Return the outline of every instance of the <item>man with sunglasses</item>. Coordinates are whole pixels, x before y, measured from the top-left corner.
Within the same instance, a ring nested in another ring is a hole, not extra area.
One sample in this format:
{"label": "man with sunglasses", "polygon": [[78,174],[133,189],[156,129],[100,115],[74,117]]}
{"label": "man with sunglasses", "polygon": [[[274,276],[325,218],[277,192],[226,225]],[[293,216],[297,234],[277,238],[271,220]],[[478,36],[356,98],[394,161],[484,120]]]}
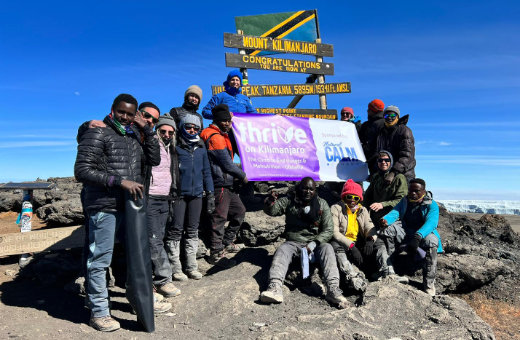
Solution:
{"label": "man with sunglasses", "polygon": [[411,180],[408,189],[408,195],[402,199],[391,211],[380,220],[381,231],[379,235],[386,242],[388,258],[386,261],[389,269],[393,272],[392,261],[394,256],[403,250],[406,249],[408,255],[422,262],[423,270],[423,290],[433,297],[436,293],[435,285],[437,262],[437,253],[443,253],[440,235],[437,230],[439,218],[439,208],[437,203],[433,200],[431,192],[426,191],[426,184],[423,179],[417,178]]}
{"label": "man with sunglasses", "polygon": [[389,151],[383,150],[379,152],[377,161],[378,167],[378,171],[371,176],[370,184],[365,193],[364,205],[370,210],[370,215],[373,221],[378,221],[385,215],[392,210],[393,207],[397,205],[402,198],[405,197],[408,191],[408,187],[406,179],[403,174],[397,174],[391,182],[385,181],[385,176],[392,170],[393,164],[393,159],[392,155]]}
{"label": "man with sunglasses", "polygon": [[296,186],[294,192],[285,197],[278,199],[278,195],[274,192],[264,200],[264,212],[270,216],[278,216],[285,215],[285,227],[284,236],[286,240],[275,252],[269,272],[269,281],[268,288],[260,294],[260,301],[267,303],[283,303],[283,293],[282,288],[289,266],[295,257],[307,254],[316,258],[323,272],[327,287],[326,300],[342,309],[347,307],[348,303],[339,286],[340,279],[334,251],[329,241],[332,237],[334,228],[330,209],[326,201],[317,195],[315,181],[309,177],[304,177]]}
{"label": "man with sunglasses", "polygon": [[[124,223],[125,191],[135,198],[143,195],[144,172],[141,165],[155,166],[160,163],[158,143],[154,138],[154,132],[144,121],[136,118],[137,100],[129,94],[121,94],[114,99],[110,114],[102,121],[107,127],[86,129],[79,138],[78,151],[74,169],[76,179],[84,184],[83,208],[87,211],[89,222],[88,234],[89,242],[89,250],[87,262],[87,292],[91,313],[90,326],[101,331],[113,331],[121,327],[110,315],[106,275],[111,262],[116,232]],[[145,141],[141,142],[141,133]]]}
{"label": "man with sunglasses", "polygon": [[184,97],[184,101],[181,107],[175,107],[170,110],[170,115],[174,118],[177,125],[177,131],[180,128],[179,123],[185,116],[190,115],[196,116],[199,120],[200,127],[203,128],[203,117],[197,111],[202,100],[202,91],[200,87],[196,85],[191,85],[185,92]]}
{"label": "man with sunglasses", "polygon": [[385,123],[383,128],[381,129],[377,138],[377,151],[386,150],[391,153],[394,161],[393,168],[385,175],[385,179],[388,183],[392,183],[396,175],[400,173],[404,175],[408,182],[415,177],[415,165],[416,167],[415,152],[414,137],[410,128],[406,126],[410,115],[406,115],[400,118],[400,111],[398,107],[390,105],[384,111],[384,117]]}

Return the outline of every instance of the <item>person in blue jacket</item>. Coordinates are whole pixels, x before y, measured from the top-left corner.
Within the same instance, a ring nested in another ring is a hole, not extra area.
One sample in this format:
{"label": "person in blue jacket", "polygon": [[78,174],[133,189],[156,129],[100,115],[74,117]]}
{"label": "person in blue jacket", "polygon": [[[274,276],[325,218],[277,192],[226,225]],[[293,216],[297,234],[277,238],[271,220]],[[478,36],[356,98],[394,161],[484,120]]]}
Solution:
{"label": "person in blue jacket", "polygon": [[384,239],[388,249],[388,263],[391,267],[391,258],[399,249],[406,248],[408,254],[414,255],[418,258],[424,257],[423,262],[423,290],[431,296],[435,296],[435,283],[437,263],[437,253],[443,252],[442,248],[441,239],[437,229],[439,218],[439,208],[437,203],[433,199],[430,193],[426,191],[426,184],[423,179],[418,178],[410,180],[408,191],[408,195],[402,199],[391,211],[380,220],[381,231],[379,236]]}
{"label": "person in blue jacket", "polygon": [[242,113],[257,113],[256,109],[252,105],[251,100],[246,96],[241,93],[242,88],[242,73],[238,70],[233,70],[227,75],[227,80],[223,82],[225,91],[214,95],[202,110],[202,115],[207,119],[213,119],[212,108],[220,104],[226,104],[229,108],[229,112]]}
{"label": "person in blue jacket", "polygon": [[[178,198],[175,200],[173,226],[170,226],[166,237],[166,245],[168,256],[172,266],[173,280],[185,281],[189,277],[197,280],[202,278],[202,274],[198,270],[198,266],[196,258],[199,243],[198,230],[203,203],[203,195],[205,190],[207,201],[207,211],[211,214],[215,208],[214,187],[207,151],[204,143],[199,135],[201,130],[200,119],[195,115],[185,115],[181,120],[179,126],[180,134],[178,138],[176,149],[178,160],[179,175],[180,179],[177,188]],[[186,229],[185,236],[186,274],[183,273],[180,257],[180,242]]]}

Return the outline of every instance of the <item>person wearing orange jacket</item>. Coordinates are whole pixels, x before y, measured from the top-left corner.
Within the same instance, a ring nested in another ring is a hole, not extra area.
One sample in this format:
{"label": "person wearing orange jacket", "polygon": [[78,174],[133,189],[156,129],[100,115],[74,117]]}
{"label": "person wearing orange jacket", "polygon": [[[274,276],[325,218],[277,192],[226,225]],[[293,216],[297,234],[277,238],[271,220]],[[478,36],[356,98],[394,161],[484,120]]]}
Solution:
{"label": "person wearing orange jacket", "polygon": [[[236,166],[233,162],[234,155],[232,145],[228,134],[232,125],[232,117],[227,104],[219,104],[212,108],[213,123],[207,128],[202,131],[201,136],[206,143],[215,190],[215,209],[211,216],[211,229],[212,227],[209,263],[225,267],[230,267],[234,263],[225,257],[226,253],[239,251],[239,247],[234,244],[235,239],[245,216],[245,208],[236,190],[237,184],[248,183],[247,177],[240,167]],[[225,229],[225,224],[229,219],[229,225]]]}

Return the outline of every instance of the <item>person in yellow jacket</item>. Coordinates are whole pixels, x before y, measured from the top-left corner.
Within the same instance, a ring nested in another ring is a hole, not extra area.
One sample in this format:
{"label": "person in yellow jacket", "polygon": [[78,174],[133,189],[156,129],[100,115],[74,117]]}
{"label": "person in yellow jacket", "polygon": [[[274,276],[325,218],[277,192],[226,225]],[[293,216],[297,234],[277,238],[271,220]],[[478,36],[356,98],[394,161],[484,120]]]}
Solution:
{"label": "person in yellow jacket", "polygon": [[384,243],[380,242],[376,243],[377,238],[376,229],[370,217],[370,213],[361,203],[363,199],[363,191],[360,185],[350,179],[344,184],[341,195],[341,201],[331,207],[334,228],[333,239],[330,241],[335,251],[339,269],[345,276],[347,284],[352,288],[358,291],[364,291],[366,288],[366,281],[363,273],[360,269],[368,258],[376,256],[377,252],[375,249],[384,247]]}

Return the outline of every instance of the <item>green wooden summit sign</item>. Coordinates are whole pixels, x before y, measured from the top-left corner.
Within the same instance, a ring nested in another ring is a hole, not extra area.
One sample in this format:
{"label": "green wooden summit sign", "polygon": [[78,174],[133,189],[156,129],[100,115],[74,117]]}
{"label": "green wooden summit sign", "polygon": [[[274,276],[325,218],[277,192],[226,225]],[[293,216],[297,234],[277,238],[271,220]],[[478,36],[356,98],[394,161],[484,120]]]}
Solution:
{"label": "green wooden summit sign", "polygon": [[334,65],[331,63],[312,61],[297,60],[282,58],[275,58],[263,56],[255,56],[244,54],[225,53],[226,67],[233,67],[255,69],[276,71],[302,73],[326,75],[334,75]]}
{"label": "green wooden summit sign", "polygon": [[323,44],[314,42],[300,41],[281,39],[274,39],[270,37],[262,37],[224,33],[224,46],[234,48],[245,49],[247,54],[252,55],[256,55],[261,51],[268,51],[280,53],[301,54],[322,56],[333,57],[333,46],[328,44]]}
{"label": "green wooden summit sign", "polygon": [[[351,93],[350,82],[332,83],[325,83],[325,75],[334,75],[334,63],[323,62],[324,57],[333,57],[333,46],[329,44],[322,44],[319,29],[317,11],[313,10],[298,11],[248,16],[235,17],[237,33],[224,33],[224,47],[237,48],[239,53],[225,53],[225,63],[227,67],[239,68],[243,75],[242,88],[242,93],[249,97],[294,96],[286,108],[257,108],[258,113],[286,115],[290,116],[329,119],[337,119],[337,110],[327,110],[326,94],[334,94]],[[249,85],[248,69],[252,69],[309,74],[304,84]],[[305,95],[318,95],[320,109],[296,109],[295,107]],[[274,54],[290,54],[314,56],[313,60],[299,60],[288,58],[284,56],[265,56]],[[212,86],[213,95],[224,91],[224,86]]]}
{"label": "green wooden summit sign", "polygon": [[[349,93],[351,92],[350,87],[350,82],[343,82],[341,83],[311,84],[290,84],[268,85],[246,85],[242,87],[242,94],[251,97],[285,96],[306,95],[334,94]],[[217,86],[215,84],[212,88],[212,95],[225,91],[224,86]]]}

